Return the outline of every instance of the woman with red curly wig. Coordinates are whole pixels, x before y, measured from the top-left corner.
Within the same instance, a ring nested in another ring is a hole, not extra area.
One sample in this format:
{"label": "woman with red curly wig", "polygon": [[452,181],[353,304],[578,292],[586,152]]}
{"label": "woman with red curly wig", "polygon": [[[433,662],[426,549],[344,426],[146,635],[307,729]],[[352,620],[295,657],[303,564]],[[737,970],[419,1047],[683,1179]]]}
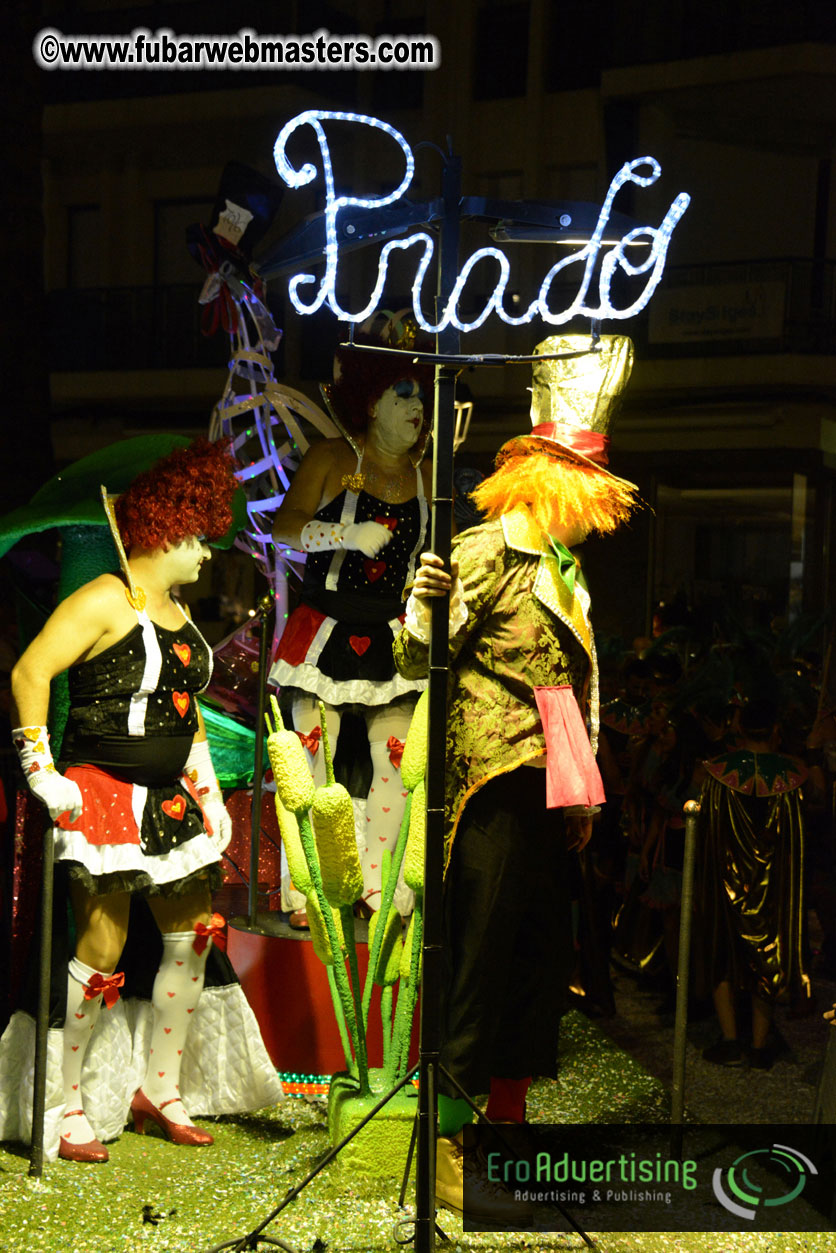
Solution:
{"label": "woman with red curly wig", "polygon": [[[130,1109],[137,1132],[152,1122],[176,1145],[211,1145],[213,1137],[192,1123],[183,1101],[208,1114],[263,1106],[278,1098],[275,1076],[232,970],[216,952],[224,921],[211,909],[211,889],[220,883],[219,862],[231,832],[196,699],[211,675],[211,650],[174,593],[180,585],[196,581],[211,552],[206,541],[222,537],[232,524],[233,464],[224,447],[200,439],[174,451],[136,479],[108,515],[120,555],[122,573],[104,573],[60,603],[12,671],[17,727],[13,735],[29,790],[47,807],[55,828],[55,853],[60,881],[67,884],[75,933],[75,952],[69,947],[52,1024],[61,1026],[61,1071],[48,1086],[45,1152],[75,1161],[104,1162],[109,1155],[102,1141],[119,1135]],[[26,1133],[27,1113],[20,1109],[20,1047],[26,1039],[25,1015],[14,1015],[0,1047],[0,1131]],[[159,953],[159,965],[142,1007],[120,1002],[126,966],[117,971],[129,935],[149,922],[149,910],[157,929],[140,942],[143,959]],[[70,708],[59,769],[52,760],[46,724],[52,678],[68,669]],[[202,1044],[233,1033],[242,1073],[231,1074],[196,1060]],[[211,954],[213,996],[201,997]]]}

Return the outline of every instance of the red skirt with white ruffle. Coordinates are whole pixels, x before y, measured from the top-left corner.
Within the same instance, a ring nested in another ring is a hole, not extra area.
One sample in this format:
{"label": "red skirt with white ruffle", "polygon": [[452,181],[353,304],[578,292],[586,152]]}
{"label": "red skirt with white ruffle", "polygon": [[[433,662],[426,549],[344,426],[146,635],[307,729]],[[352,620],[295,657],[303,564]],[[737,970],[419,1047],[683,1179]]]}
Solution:
{"label": "red skirt with white ruffle", "polygon": [[78,784],[82,794],[83,811],[76,821],[60,821],[55,828],[55,853],[58,860],[78,863],[86,871],[82,876],[92,890],[139,889],[181,880],[220,860],[211,838],[211,826],[207,823],[193,784],[184,773],[167,785],[149,787],[115,776],[95,765],[82,764],[66,766],[64,774]]}

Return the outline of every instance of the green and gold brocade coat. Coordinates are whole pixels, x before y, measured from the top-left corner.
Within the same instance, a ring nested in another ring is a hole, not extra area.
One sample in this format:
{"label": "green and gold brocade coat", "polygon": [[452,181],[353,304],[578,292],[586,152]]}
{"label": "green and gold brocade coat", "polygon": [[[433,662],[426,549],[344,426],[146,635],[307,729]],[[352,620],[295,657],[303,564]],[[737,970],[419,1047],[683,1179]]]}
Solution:
{"label": "green and gold brocade coat", "polygon": [[[597,733],[597,672],[587,593],[577,582],[573,595],[558,574],[558,563],[547,541],[524,512],[515,512],[462,533],[453,543],[452,559],[458,562],[468,620],[450,641],[446,769],[445,870],[455,833],[468,798],[492,778],[545,756],[546,747],[533,687],[571,685],[583,717],[589,716]],[[427,673],[428,649],[403,629],[393,645],[396,665],[405,677],[420,677]]]}

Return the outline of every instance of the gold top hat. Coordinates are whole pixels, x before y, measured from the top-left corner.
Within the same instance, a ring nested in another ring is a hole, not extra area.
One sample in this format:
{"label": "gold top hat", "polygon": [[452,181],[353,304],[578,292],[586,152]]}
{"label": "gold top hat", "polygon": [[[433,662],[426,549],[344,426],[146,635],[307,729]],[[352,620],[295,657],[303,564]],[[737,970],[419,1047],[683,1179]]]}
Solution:
{"label": "gold top hat", "polygon": [[[627,336],[601,336],[596,350],[589,351],[589,335],[550,336],[535,347],[535,354],[577,353],[581,355],[534,362],[531,412],[532,432],[527,435],[516,436],[501,447],[496,459],[497,467],[510,458],[522,456],[537,449],[557,454],[586,465],[614,479],[618,478],[607,469],[608,432],[620,404],[621,395],[630,377],[634,356],[632,342]],[[633,489],[636,485],[626,480],[620,480]]]}
{"label": "gold top hat", "polygon": [[[600,337],[597,349],[581,356],[535,362],[532,369],[532,395],[531,414],[532,426],[552,422],[606,435],[620,406],[621,397],[631,374],[634,356],[632,341],[627,336],[608,335]],[[588,335],[570,334],[551,336],[536,346],[534,352],[539,354],[581,352],[590,344]]]}

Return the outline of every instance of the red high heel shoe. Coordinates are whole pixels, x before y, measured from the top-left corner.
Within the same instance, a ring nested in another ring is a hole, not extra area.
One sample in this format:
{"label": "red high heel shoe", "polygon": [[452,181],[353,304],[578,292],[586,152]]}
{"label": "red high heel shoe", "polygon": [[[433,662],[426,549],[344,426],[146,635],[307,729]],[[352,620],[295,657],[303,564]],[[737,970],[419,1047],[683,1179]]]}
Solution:
{"label": "red high heel shoe", "polygon": [[[107,1149],[101,1142],[96,1139],[83,1143],[73,1143],[62,1135],[59,1140],[58,1157],[65,1160],[80,1162],[103,1163],[109,1161],[109,1154]],[[83,1115],[84,1111],[81,1109],[65,1111],[64,1117],[69,1117],[75,1115]]]}
{"label": "red high heel shoe", "polygon": [[212,1144],[214,1140],[210,1134],[195,1126],[173,1122],[161,1112],[165,1107],[180,1100],[178,1096],[162,1102],[159,1108],[153,1105],[141,1089],[138,1089],[131,1103],[131,1109],[135,1130],[140,1134],[144,1134],[145,1120],[150,1118],[164,1133],[172,1143],[185,1146],[204,1146]]}

